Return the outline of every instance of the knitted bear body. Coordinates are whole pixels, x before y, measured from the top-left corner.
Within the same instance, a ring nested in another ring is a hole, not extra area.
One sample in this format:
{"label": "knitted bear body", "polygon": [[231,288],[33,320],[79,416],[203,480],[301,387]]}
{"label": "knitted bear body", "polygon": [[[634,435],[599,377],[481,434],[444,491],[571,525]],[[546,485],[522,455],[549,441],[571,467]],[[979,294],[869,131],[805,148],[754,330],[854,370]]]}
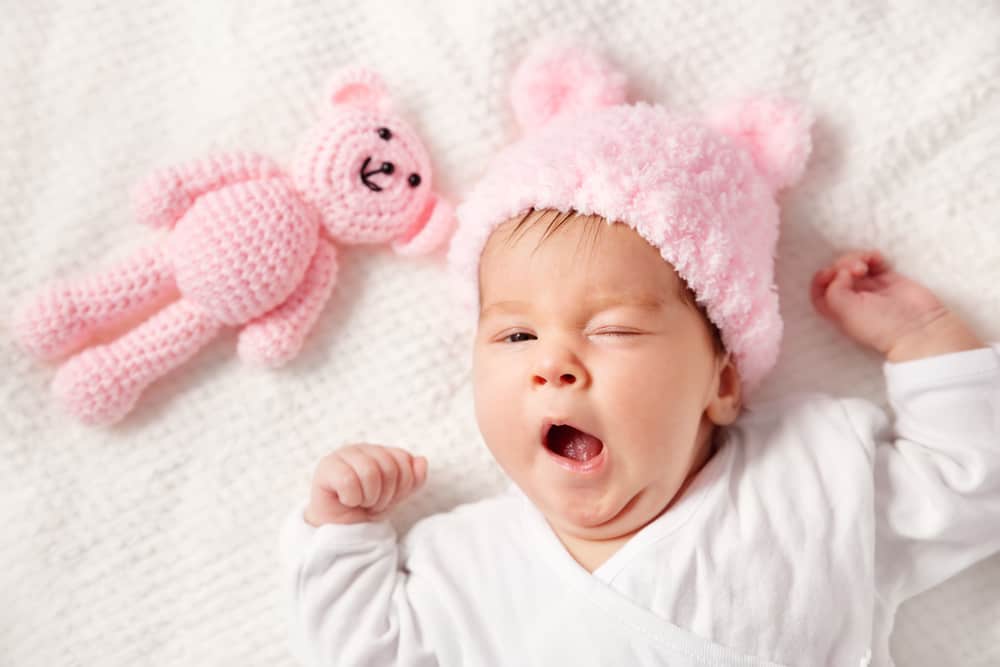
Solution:
{"label": "knitted bear body", "polygon": [[286,178],[272,178],[233,184],[201,196],[175,225],[168,238],[166,249],[180,294],[204,309],[223,324],[237,326],[265,314],[284,302],[301,282],[319,241],[319,216],[317,211],[296,193]]}

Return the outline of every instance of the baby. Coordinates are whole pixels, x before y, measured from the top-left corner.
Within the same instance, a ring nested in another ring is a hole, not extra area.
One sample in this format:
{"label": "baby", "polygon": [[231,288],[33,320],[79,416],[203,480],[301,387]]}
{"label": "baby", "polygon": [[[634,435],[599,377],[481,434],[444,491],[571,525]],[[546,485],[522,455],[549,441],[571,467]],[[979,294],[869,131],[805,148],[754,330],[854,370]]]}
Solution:
{"label": "baby", "polygon": [[317,665],[891,665],[888,640],[898,604],[1000,549],[1000,346],[989,347],[924,286],[892,270],[878,251],[847,252],[812,277],[811,296],[815,309],[852,339],[881,353],[895,427],[878,407],[859,399],[810,394],[747,406],[745,401],[775,363],[782,330],[772,272],[779,217],[774,195],[800,178],[810,149],[808,113],[786,101],[759,98],[721,110],[700,121],[652,105],[624,105],[624,78],[593,54],[560,45],[534,50],[515,74],[512,99],[525,138],[502,152],[458,210],[459,225],[449,255],[477,318],[473,376],[477,420],[486,445],[513,483],[506,493],[419,521],[400,542],[386,515],[427,481],[427,460],[397,448],[360,443],[333,451],[317,465],[308,502],[293,509],[280,537],[291,604],[292,644],[303,663]]}

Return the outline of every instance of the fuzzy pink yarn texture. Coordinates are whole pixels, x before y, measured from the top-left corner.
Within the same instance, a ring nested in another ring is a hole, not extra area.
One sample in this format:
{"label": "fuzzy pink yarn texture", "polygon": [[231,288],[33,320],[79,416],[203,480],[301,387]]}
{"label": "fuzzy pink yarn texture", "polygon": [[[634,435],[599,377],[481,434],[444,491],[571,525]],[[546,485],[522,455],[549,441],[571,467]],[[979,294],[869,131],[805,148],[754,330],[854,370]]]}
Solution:
{"label": "fuzzy pink yarn texture", "polygon": [[457,209],[458,226],[447,254],[464,310],[478,313],[478,266],[486,242],[498,224],[531,210],[547,208],[602,216],[611,224],[627,224],[652,245],[688,285],[715,324],[740,373],[746,394],[752,392],[777,362],[783,328],[774,276],[774,260],[779,229],[778,191],[799,181],[811,149],[812,114],[796,102],[771,95],[753,96],[718,105],[702,117],[674,112],[656,104],[625,102],[624,77],[593,52],[565,42],[540,44],[528,54],[513,76],[510,99],[525,136],[499,152]]}
{"label": "fuzzy pink yarn texture", "polygon": [[[273,368],[296,357],[336,283],[338,247],[351,244],[389,244],[401,256],[428,253],[446,243],[454,227],[453,207],[433,191],[430,160],[422,141],[410,126],[394,112],[383,81],[370,70],[353,65],[337,72],[329,86],[323,116],[302,140],[288,171],[265,156],[247,152],[225,154],[157,170],[139,184],[133,196],[138,221],[163,231],[164,237],[95,275],[53,284],[21,303],[13,318],[13,331],[22,348],[42,360],[58,360],[71,355],[59,368],[52,385],[55,396],[74,416],[89,424],[112,424],[128,414],[148,384],[189,359],[225,326],[239,327],[238,353],[245,362]],[[120,327],[127,330],[110,342],[95,344],[98,334]]]}

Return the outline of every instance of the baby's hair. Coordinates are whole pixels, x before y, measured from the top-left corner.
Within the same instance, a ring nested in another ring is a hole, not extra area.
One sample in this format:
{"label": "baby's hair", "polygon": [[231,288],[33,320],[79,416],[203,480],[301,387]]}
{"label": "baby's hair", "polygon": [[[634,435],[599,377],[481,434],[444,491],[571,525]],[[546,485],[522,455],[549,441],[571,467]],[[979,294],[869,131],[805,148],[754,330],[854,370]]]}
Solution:
{"label": "baby's hair", "polygon": [[[517,222],[506,239],[506,244],[510,245],[535,225],[544,222],[548,225],[539,242],[539,246],[554,233],[571,220],[576,224],[584,224],[591,233],[591,249],[608,220],[597,214],[581,214],[574,210],[560,211],[551,208],[537,209],[531,208],[518,218],[513,219]],[[715,352],[718,357],[725,356],[725,349],[718,327],[711,321],[702,305],[697,303],[695,295],[682,278],[678,295],[684,303],[700,314],[711,334]],[[518,237],[517,232],[523,229]]]}

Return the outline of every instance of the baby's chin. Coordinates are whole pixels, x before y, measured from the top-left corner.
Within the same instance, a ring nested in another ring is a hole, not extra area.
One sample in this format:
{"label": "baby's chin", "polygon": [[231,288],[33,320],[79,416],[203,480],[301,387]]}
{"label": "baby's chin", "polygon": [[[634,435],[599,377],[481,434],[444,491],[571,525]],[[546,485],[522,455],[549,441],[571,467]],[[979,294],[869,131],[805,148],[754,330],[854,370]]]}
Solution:
{"label": "baby's chin", "polygon": [[644,489],[632,494],[622,492],[610,494],[589,500],[577,497],[567,498],[546,498],[545,507],[540,508],[550,523],[562,531],[580,539],[597,540],[607,540],[625,537],[635,533],[661,513],[667,501],[659,503]]}

